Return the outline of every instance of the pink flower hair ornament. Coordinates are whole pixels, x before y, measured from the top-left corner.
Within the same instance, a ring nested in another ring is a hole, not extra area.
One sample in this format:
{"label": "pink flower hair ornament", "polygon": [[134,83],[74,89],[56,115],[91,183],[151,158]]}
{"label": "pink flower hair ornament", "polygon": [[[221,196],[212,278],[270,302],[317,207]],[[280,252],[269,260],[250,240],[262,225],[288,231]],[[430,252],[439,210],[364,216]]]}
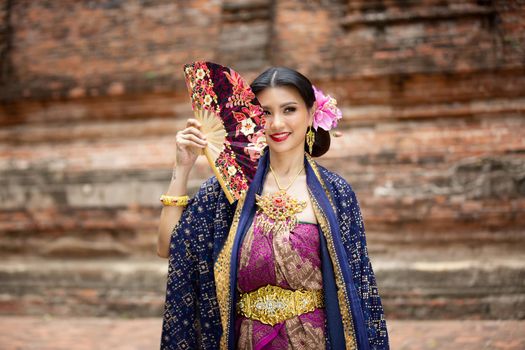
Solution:
{"label": "pink flower hair ornament", "polygon": [[314,114],[312,126],[316,131],[320,127],[325,130],[329,130],[337,126],[338,120],[342,118],[342,114],[341,110],[337,106],[337,100],[329,95],[325,95],[322,91],[313,85],[312,86],[314,91],[317,104],[317,108]]}

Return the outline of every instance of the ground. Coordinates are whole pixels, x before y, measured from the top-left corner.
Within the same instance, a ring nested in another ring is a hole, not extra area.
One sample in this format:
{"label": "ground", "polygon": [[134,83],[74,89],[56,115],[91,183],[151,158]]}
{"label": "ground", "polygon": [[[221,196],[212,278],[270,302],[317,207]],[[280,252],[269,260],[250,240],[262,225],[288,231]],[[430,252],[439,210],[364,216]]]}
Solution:
{"label": "ground", "polygon": [[[0,349],[7,350],[91,350],[95,349],[128,350],[143,350],[159,349],[159,341],[162,320],[150,318],[133,319],[83,318],[66,319],[62,318],[8,317],[0,317]],[[460,321],[407,321],[392,320],[388,323],[392,350],[419,350],[456,349],[465,350],[498,349],[525,349],[525,321],[480,321],[476,320]]]}

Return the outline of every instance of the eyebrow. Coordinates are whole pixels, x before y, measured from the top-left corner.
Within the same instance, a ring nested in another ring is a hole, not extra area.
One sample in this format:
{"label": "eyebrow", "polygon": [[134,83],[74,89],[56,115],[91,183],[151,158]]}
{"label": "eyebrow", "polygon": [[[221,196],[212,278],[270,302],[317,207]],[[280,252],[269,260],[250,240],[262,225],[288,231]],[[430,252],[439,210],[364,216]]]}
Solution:
{"label": "eyebrow", "polygon": [[[293,101],[288,101],[290,102],[286,102],[280,105],[280,108],[284,107],[288,105],[294,104],[298,104],[297,102]],[[267,106],[262,106],[263,109],[268,108]]]}

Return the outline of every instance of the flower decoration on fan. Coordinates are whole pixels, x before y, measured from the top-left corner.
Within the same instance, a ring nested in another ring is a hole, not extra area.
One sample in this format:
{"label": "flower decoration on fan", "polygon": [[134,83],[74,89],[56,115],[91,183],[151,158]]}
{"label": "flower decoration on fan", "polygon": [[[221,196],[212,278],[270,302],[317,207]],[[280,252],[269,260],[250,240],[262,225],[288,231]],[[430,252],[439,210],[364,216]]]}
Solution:
{"label": "flower decoration on fan", "polygon": [[313,123],[312,123],[315,130],[319,127],[327,131],[337,126],[338,120],[342,118],[342,114],[341,110],[337,106],[337,100],[329,95],[325,95],[320,89],[313,85],[315,96],[317,103],[317,108],[314,114]]}
{"label": "flower decoration on fan", "polygon": [[192,108],[196,119],[201,122],[201,130],[208,140],[208,144],[204,149],[204,153],[228,199],[231,203],[242,196],[247,189],[255,173],[259,159],[266,144],[264,137],[264,115],[261,107],[250,87],[242,77],[232,69],[215,63],[203,61],[197,61],[185,65],[184,70],[185,78],[192,103]]}

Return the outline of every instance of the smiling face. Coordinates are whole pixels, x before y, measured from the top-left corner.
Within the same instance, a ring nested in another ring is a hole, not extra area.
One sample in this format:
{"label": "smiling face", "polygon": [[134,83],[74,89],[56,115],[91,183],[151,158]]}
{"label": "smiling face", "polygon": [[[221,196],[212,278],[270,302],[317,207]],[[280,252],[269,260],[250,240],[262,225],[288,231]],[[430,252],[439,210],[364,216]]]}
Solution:
{"label": "smiling face", "polygon": [[308,127],[312,122],[312,116],[311,112],[315,105],[309,110],[299,92],[295,88],[287,86],[267,87],[256,95],[263,108],[266,119],[266,126],[265,128],[266,140],[271,152],[278,153],[286,153],[295,154],[304,152],[305,135]]}

